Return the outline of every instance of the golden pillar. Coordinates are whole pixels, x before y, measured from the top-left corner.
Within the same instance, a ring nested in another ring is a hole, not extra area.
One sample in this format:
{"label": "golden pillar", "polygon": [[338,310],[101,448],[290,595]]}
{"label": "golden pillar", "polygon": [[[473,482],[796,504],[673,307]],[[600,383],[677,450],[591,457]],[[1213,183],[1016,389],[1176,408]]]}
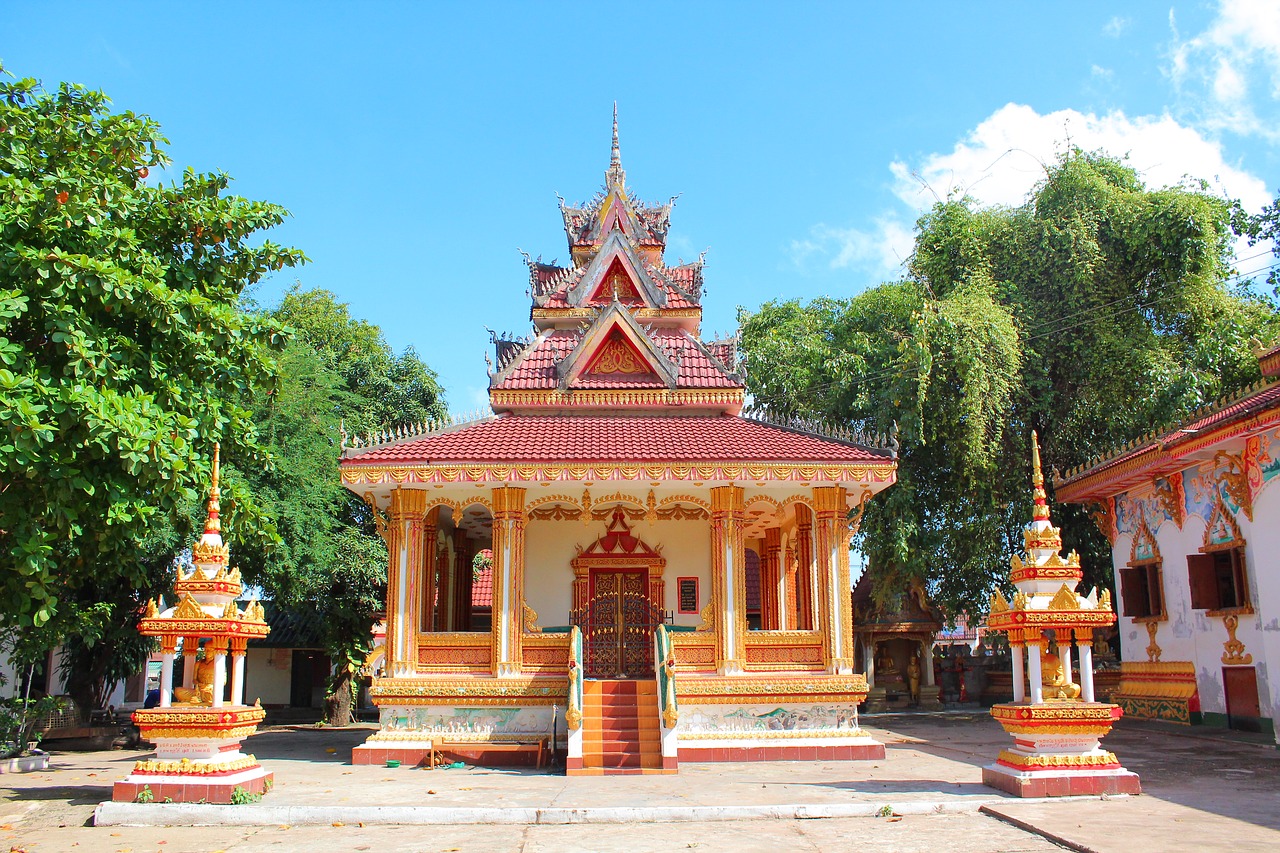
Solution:
{"label": "golden pillar", "polygon": [[715,603],[716,665],[720,674],[741,674],[745,669],[745,636],[747,628],[746,611],[745,554],[743,530],[744,516],[744,491],[740,486],[712,487],[711,537],[712,541],[712,599]]}
{"label": "golden pillar", "polygon": [[795,598],[796,630],[814,630],[816,627],[814,615],[815,607],[815,588],[812,529],[812,513],[808,506],[797,504],[795,510],[797,523],[796,534],[796,560],[797,564]]}
{"label": "golden pillar", "polygon": [[392,492],[388,514],[387,541],[389,556],[387,597],[387,630],[385,644],[385,666],[389,677],[405,677],[413,675],[417,668],[416,630],[419,623],[417,585],[421,567],[427,496],[422,490],[397,489]]}
{"label": "golden pillar", "polygon": [[761,574],[760,583],[761,605],[761,628],[765,630],[777,630],[783,628],[785,624],[783,618],[785,599],[781,592],[782,580],[781,528],[775,527],[766,530],[761,557]]}
{"label": "golden pillar", "polygon": [[854,653],[850,575],[848,548],[849,539],[848,513],[845,488],[840,487],[819,487],[814,489],[814,559],[817,571],[815,575],[819,613],[827,670],[832,673],[849,674],[854,670]]}
{"label": "golden pillar", "polygon": [[523,593],[525,568],[525,488],[501,487],[493,489],[493,563],[492,654],[495,675],[502,677],[519,675],[522,667],[523,609],[525,605]]}
{"label": "golden pillar", "polygon": [[785,598],[783,610],[783,629],[793,631],[798,629],[797,606],[798,582],[797,576],[799,566],[795,544],[795,538],[793,534],[788,539],[782,555],[784,580]]}
{"label": "golden pillar", "polygon": [[417,571],[419,595],[418,630],[425,633],[434,631],[434,613],[436,598],[437,572],[437,537],[439,513],[438,505],[427,512],[422,526],[420,558]]}

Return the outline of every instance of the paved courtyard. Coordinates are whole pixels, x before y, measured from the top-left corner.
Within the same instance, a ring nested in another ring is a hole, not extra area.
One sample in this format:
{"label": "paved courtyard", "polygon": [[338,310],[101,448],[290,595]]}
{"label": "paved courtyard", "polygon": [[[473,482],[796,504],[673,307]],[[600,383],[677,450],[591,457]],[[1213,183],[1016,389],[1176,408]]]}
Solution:
{"label": "paved courtyard", "polygon": [[[157,851],[358,850],[391,851],[730,850],[815,850],[975,851],[1097,850],[1202,850],[1229,847],[1236,851],[1280,849],[1280,754],[1266,738],[1123,720],[1105,742],[1144,782],[1141,797],[1024,803],[982,786],[979,771],[1008,741],[1001,729],[983,713],[868,717],[864,722],[888,747],[885,761],[739,764],[684,764],[678,777],[572,777],[529,770],[433,770],[349,766],[350,747],[364,739],[369,730],[270,729],[247,741],[247,747],[276,772],[277,788],[259,805],[191,808],[152,805],[140,814],[156,822],[243,821],[254,825],[184,826],[92,826],[93,811],[141,753],[121,751],[56,755],[50,772],[0,777],[0,843],[21,851]],[[423,825],[385,825],[408,814]]]}

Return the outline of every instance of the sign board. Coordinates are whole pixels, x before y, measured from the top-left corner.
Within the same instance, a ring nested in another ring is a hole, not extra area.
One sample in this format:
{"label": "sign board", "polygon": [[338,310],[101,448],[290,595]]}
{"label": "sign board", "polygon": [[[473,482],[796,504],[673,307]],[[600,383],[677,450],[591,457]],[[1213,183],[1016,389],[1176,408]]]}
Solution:
{"label": "sign board", "polygon": [[678,587],[678,613],[683,614],[691,614],[695,615],[699,613],[699,579],[695,577],[679,577],[677,581]]}

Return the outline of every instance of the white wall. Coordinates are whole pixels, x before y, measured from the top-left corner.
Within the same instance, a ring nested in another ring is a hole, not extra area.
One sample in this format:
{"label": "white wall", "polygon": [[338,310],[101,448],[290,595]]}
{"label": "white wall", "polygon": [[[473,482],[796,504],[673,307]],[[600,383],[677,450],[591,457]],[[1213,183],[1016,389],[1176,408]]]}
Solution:
{"label": "white wall", "polygon": [[[1187,555],[1201,553],[1207,522],[1199,515],[1188,513],[1180,530],[1172,520],[1165,519],[1153,530],[1162,558],[1164,599],[1168,620],[1158,623],[1157,641],[1163,661],[1190,661],[1195,663],[1201,711],[1222,714],[1227,713],[1222,677],[1224,643],[1229,639],[1222,616],[1208,617],[1205,610],[1192,610]],[[1280,670],[1280,487],[1273,480],[1255,497],[1252,523],[1243,512],[1234,515],[1246,544],[1245,554],[1250,600],[1255,613],[1240,616],[1236,638],[1242,642],[1256,667],[1261,715],[1272,719],[1280,705],[1280,679],[1269,674],[1272,669]],[[1121,614],[1119,620],[1123,661],[1146,661],[1150,639],[1145,625]],[[1112,552],[1117,577],[1113,600],[1118,613],[1123,609],[1119,588],[1120,570],[1129,564],[1134,533],[1119,534]]]}
{"label": "white wall", "polygon": [[289,705],[291,697],[291,673],[292,649],[266,648],[256,648],[250,643],[246,654],[245,691],[246,703],[251,705],[259,698],[263,705]]}
{"label": "white wall", "polygon": [[[539,625],[566,625],[572,598],[573,569],[571,563],[578,552],[576,545],[584,549],[606,532],[606,522],[596,520],[586,526],[580,521],[550,521],[532,520],[526,527],[526,561],[525,600],[539,615]],[[632,533],[655,549],[660,548],[667,562],[664,573],[665,587],[664,609],[673,611],[675,624],[696,626],[699,622],[698,615],[680,615],[677,611],[677,577],[699,577],[699,609],[705,606],[710,594],[710,525],[708,520],[659,520],[651,524],[641,520],[634,523]]]}

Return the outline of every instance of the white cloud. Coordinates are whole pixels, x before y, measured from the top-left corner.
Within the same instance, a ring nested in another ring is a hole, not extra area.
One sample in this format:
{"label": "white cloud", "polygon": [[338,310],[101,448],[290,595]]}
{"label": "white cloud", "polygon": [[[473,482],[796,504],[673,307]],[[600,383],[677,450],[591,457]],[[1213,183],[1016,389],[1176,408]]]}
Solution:
{"label": "white cloud", "polygon": [[897,160],[890,165],[899,199],[917,211],[948,195],[967,194],[984,204],[1019,205],[1045,173],[1045,169],[1069,143],[1085,150],[1101,149],[1114,156],[1127,156],[1148,187],[1156,188],[1180,183],[1186,176],[1208,180],[1217,192],[1241,199],[1248,210],[1257,210],[1271,200],[1265,181],[1225,160],[1221,144],[1166,115],[1131,118],[1118,111],[1100,115],[1067,109],[1042,115],[1029,106],[1010,103],[996,111],[946,153],[931,153],[912,165]]}
{"label": "white cloud", "polygon": [[1113,77],[1114,73],[1113,69],[1108,68],[1093,64],[1091,67],[1091,73],[1093,77],[1110,80]]}
{"label": "white cloud", "polygon": [[1130,19],[1119,16],[1114,16],[1105,24],[1102,31],[1105,36],[1113,38],[1118,38],[1127,29],[1131,22]]}
{"label": "white cloud", "polygon": [[900,269],[913,247],[913,228],[903,224],[896,216],[885,216],[876,220],[871,230],[848,227],[837,227],[822,223],[814,224],[806,238],[791,241],[790,252],[792,263],[803,268],[816,259],[821,259],[830,269],[860,268],[870,270],[878,274],[889,274]]}
{"label": "white cloud", "polygon": [[[805,237],[791,241],[789,256],[798,269],[821,265],[834,269],[857,268],[885,276],[897,275],[913,247],[913,221],[937,201],[968,194],[981,205],[1018,206],[1025,202],[1048,168],[1068,145],[1125,158],[1149,188],[1177,185],[1190,178],[1208,181],[1212,192],[1240,200],[1248,212],[1258,211],[1272,200],[1266,182],[1227,160],[1221,143],[1167,115],[1130,117],[1118,110],[1101,115],[1066,109],[1041,115],[1030,106],[1010,103],[995,111],[947,151],[931,153],[909,162],[900,159],[889,164],[893,192],[904,206],[882,212],[869,227],[814,225]],[[1243,242],[1236,248],[1243,254],[1255,254],[1259,249],[1248,250]]]}
{"label": "white cloud", "polygon": [[[1255,134],[1274,140],[1280,139],[1280,128],[1276,127],[1275,110],[1280,99],[1280,5],[1273,0],[1221,0],[1217,14],[1205,31],[1184,40],[1179,35],[1172,11],[1169,18],[1173,34],[1167,73],[1174,83],[1184,103],[1209,130],[1225,130],[1244,135]],[[1265,119],[1259,116],[1260,109],[1270,115]]]}

